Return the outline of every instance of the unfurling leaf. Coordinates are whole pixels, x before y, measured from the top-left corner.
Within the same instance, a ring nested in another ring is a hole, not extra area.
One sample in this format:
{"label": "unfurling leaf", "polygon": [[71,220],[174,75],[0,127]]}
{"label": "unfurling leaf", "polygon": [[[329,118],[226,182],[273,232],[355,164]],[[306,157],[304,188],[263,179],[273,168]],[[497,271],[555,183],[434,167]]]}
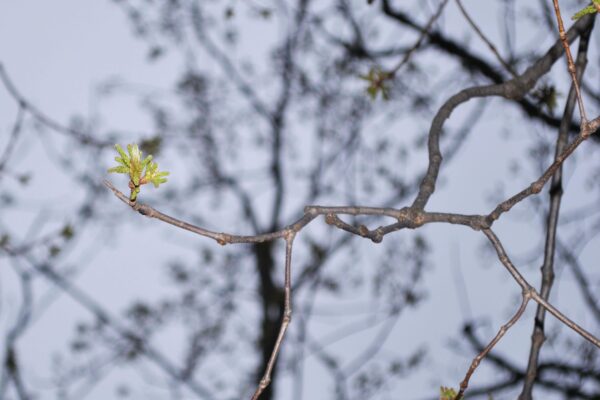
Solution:
{"label": "unfurling leaf", "polygon": [[116,144],[115,147],[120,156],[115,157],[115,161],[120,164],[107,170],[110,173],[119,173],[128,174],[130,179],[129,186],[131,190],[130,201],[135,202],[140,191],[140,186],[148,183],[152,183],[156,187],[163,183],[167,182],[167,177],[170,172],[163,171],[159,171],[157,163],[152,161],[153,159],[152,154],[143,159],[143,153],[136,144],[131,144],[127,145],[127,154],[120,145]]}
{"label": "unfurling leaf", "polygon": [[457,394],[455,390],[453,388],[447,387],[443,387],[443,385],[440,389],[440,400],[454,400]]}
{"label": "unfurling leaf", "polygon": [[588,6],[582,9],[572,16],[572,20],[577,20],[588,14],[594,14],[599,12],[600,2],[600,0],[593,0],[591,5]]}
{"label": "unfurling leaf", "polygon": [[362,79],[370,83],[368,87],[367,87],[366,91],[373,101],[376,99],[378,94],[381,93],[383,99],[388,101],[389,97],[389,87],[387,82],[393,78],[393,73],[384,71],[377,67],[371,68],[368,74],[359,76]]}

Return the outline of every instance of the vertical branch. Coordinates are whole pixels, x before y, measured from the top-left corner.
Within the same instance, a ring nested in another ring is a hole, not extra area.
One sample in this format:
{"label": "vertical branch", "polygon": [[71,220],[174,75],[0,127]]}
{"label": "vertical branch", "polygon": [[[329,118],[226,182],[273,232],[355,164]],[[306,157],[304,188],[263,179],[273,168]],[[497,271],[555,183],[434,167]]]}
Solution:
{"label": "vertical branch", "polygon": [[[548,300],[554,279],[554,257],[556,249],[556,235],[559,216],[560,205],[563,192],[562,181],[562,164],[556,171],[552,178],[549,194],[550,198],[550,205],[547,219],[546,238],[543,264],[541,268],[542,280],[540,291],[540,296],[546,300]],[[544,307],[538,304],[533,329],[529,358],[522,390],[518,400],[531,400],[534,383],[536,379],[540,352],[545,340],[544,324],[546,311]],[[555,159],[563,152],[567,144],[569,128],[577,99],[575,83],[571,86],[556,144]],[[593,25],[580,36],[579,50],[577,61],[578,79],[581,80],[587,61],[587,51]]]}
{"label": "vertical branch", "polygon": [[257,400],[265,389],[271,382],[271,375],[284,338],[291,319],[292,312],[291,299],[291,260],[293,241],[295,236],[295,232],[291,230],[285,235],[286,246],[285,269],[284,296],[284,311],[277,339],[270,358],[265,372],[251,400]]}
{"label": "vertical branch", "polygon": [[571,53],[569,44],[566,35],[560,11],[558,0],[553,0],[554,8],[558,26],[560,39],[563,45],[567,59],[568,68],[576,94],[582,123],[584,126],[588,120],[586,115],[582,97],[577,77],[577,73],[574,61]]}

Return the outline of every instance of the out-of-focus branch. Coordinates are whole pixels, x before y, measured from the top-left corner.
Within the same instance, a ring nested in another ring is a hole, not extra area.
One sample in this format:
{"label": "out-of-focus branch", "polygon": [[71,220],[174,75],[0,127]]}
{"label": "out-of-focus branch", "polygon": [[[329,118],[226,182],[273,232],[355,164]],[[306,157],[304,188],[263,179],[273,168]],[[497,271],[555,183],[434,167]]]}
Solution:
{"label": "out-of-focus branch", "polygon": [[0,398],[4,398],[7,391],[9,382],[12,380],[13,386],[20,400],[26,400],[30,399],[23,381],[17,353],[17,342],[21,336],[25,333],[31,316],[32,308],[32,292],[31,277],[28,272],[17,270],[21,286],[21,291],[22,299],[15,323],[8,331],[5,339],[4,354],[4,360],[2,360],[2,373],[0,376]]}
{"label": "out-of-focus branch", "polygon": [[73,138],[82,144],[100,148],[112,146],[114,143],[107,141],[98,140],[92,134],[80,131],[63,125],[50,118],[27,100],[18,90],[6,71],[2,63],[0,63],[0,80],[9,93],[23,110],[29,113],[32,117],[43,125],[59,133]]}
{"label": "out-of-focus branch", "polygon": [[[174,380],[180,382],[202,399],[209,399],[213,398],[211,392],[201,384],[189,377],[185,377],[181,370],[170,362],[168,359],[134,331],[124,326],[98,303],[82,290],[75,286],[66,278],[59,273],[49,264],[41,264],[26,254],[21,256],[30,264],[31,268],[46,278],[61,289],[65,293],[95,316],[99,321],[108,326],[124,340],[130,343],[158,367]],[[14,254],[9,246],[3,246],[1,249],[12,257]]]}
{"label": "out-of-focus branch", "polygon": [[568,70],[571,76],[573,86],[575,90],[580,113],[582,126],[586,124],[588,120],[586,115],[584,103],[582,97],[577,75],[577,69],[571,53],[569,44],[562,19],[558,0],[553,0],[553,3],[558,26],[560,39],[565,50],[567,61]]}
{"label": "out-of-focus branch", "polygon": [[448,2],[448,0],[442,0],[438,6],[437,10],[431,17],[424,27],[421,29],[420,36],[411,48],[405,53],[403,57],[398,63],[390,72],[391,76],[393,76],[408,62],[415,51],[420,48],[423,43],[430,33],[431,29],[434,24],[439,18]]}
{"label": "out-of-focus branch", "polygon": [[485,43],[501,65],[514,77],[517,77],[517,73],[504,59],[500,54],[494,44],[489,40],[476,23],[471,17],[463,5],[461,0],[456,0],[456,4],[458,5],[459,9],[469,24],[473,29],[476,33],[479,38]]}
{"label": "out-of-focus branch", "polygon": [[[12,128],[10,137],[4,151],[0,157],[0,179],[2,179],[3,173],[5,168],[14,149],[18,139],[22,131],[21,129],[22,127],[25,111],[23,106],[19,105],[16,118]],[[0,66],[1,69],[1,63]]]}
{"label": "out-of-focus branch", "polygon": [[600,323],[600,308],[598,299],[590,287],[590,283],[588,277],[586,277],[580,264],[577,258],[569,248],[559,240],[557,240],[557,244],[559,255],[571,268],[577,284],[578,284],[584,299],[598,323]]}

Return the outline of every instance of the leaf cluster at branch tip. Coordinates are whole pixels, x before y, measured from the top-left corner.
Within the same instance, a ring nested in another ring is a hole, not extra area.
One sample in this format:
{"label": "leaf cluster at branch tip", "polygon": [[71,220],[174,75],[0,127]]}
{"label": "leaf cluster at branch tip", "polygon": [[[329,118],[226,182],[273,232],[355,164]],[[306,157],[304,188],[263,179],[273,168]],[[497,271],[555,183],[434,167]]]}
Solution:
{"label": "leaf cluster at branch tip", "polygon": [[592,3],[586,7],[582,9],[572,16],[572,20],[577,20],[588,14],[594,14],[599,12],[600,10],[600,0],[592,0]]}
{"label": "leaf cluster at branch tip", "polygon": [[131,190],[130,201],[136,201],[141,186],[148,183],[151,183],[158,188],[160,184],[167,182],[167,177],[170,173],[166,171],[159,171],[157,163],[152,161],[153,157],[150,155],[143,159],[143,153],[139,148],[137,144],[127,144],[127,154],[120,145],[116,143],[115,148],[120,155],[115,157],[115,161],[120,164],[107,170],[110,173],[117,173],[128,174],[130,178],[129,186]]}
{"label": "leaf cluster at branch tip", "polygon": [[442,386],[440,389],[440,400],[454,400],[457,394],[455,390],[453,388],[447,387]]}
{"label": "leaf cluster at branch tip", "polygon": [[360,75],[359,77],[369,83],[369,85],[366,90],[366,91],[373,101],[376,99],[379,93],[381,93],[383,99],[388,101],[390,88],[389,89],[388,81],[392,79],[394,73],[384,71],[378,67],[370,68],[368,75]]}

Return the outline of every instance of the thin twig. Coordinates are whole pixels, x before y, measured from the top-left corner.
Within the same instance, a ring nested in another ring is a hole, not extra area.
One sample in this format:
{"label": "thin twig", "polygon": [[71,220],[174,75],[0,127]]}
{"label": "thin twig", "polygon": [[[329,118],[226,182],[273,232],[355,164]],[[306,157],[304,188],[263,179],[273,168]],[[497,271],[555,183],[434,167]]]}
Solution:
{"label": "thin twig", "polygon": [[571,76],[572,82],[575,88],[579,109],[581,118],[582,126],[588,122],[582,97],[577,77],[577,70],[570,49],[569,43],[566,36],[563,21],[561,15],[560,8],[558,0],[553,0],[553,3],[558,26],[560,39],[563,45],[567,59],[568,70]]}
{"label": "thin twig", "polygon": [[291,291],[291,261],[293,242],[295,236],[295,232],[288,230],[285,235],[286,246],[285,267],[284,298],[284,307],[283,316],[278,336],[273,349],[265,372],[251,400],[257,400],[260,396],[260,395],[271,382],[271,375],[284,338],[288,327],[291,321],[292,314]]}
{"label": "thin twig", "polygon": [[518,310],[508,322],[502,326],[494,338],[490,342],[473,360],[463,380],[460,384],[460,388],[454,400],[461,400],[463,397],[465,392],[468,387],[470,378],[477,368],[480,363],[513,325],[521,318],[531,297],[531,293],[528,291],[524,291],[521,304]]}
{"label": "thin twig", "polygon": [[523,277],[508,257],[500,241],[494,233],[489,229],[483,231],[490,241],[495,249],[501,262],[508,271],[523,290],[529,292],[532,299],[542,306],[562,323],[593,344],[600,349],[600,340],[567,317],[543,298],[540,295]]}
{"label": "thin twig", "polygon": [[526,188],[515,195],[499,204],[488,216],[489,224],[498,219],[504,213],[508,211],[514,206],[523,200],[532,195],[540,193],[545,185],[561,166],[564,161],[575,151],[579,145],[589,138],[589,137],[600,125],[600,119],[598,118],[584,125],[578,136],[566,147],[562,153],[555,157],[555,160],[538,179],[533,182]]}

